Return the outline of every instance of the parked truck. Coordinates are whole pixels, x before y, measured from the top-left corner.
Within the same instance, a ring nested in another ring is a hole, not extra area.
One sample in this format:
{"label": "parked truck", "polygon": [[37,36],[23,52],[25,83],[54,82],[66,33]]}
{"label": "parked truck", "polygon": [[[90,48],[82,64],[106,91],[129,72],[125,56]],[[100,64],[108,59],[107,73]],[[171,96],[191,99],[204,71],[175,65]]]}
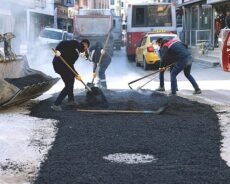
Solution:
{"label": "parked truck", "polygon": [[113,19],[113,32],[112,30],[114,41],[114,48],[116,48],[116,50],[120,50],[122,45],[122,17],[120,16],[114,16]]}
{"label": "parked truck", "polygon": [[78,15],[75,15],[74,20],[74,36],[77,40],[81,40],[86,38],[89,39],[91,45],[92,45],[98,41],[104,44],[108,36],[109,40],[108,43],[106,47],[106,50],[112,57],[113,53],[113,47],[114,43],[112,31],[113,27],[113,17],[110,9],[80,9]]}

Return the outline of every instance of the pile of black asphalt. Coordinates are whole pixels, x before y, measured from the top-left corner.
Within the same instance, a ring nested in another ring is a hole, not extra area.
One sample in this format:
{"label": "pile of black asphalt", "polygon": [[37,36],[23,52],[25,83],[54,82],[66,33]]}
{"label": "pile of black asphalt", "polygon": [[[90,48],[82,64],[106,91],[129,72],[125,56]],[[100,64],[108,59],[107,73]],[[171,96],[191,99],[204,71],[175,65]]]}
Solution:
{"label": "pile of black asphalt", "polygon": [[[59,121],[56,126],[58,130],[55,140],[47,155],[47,159],[42,164],[39,172],[34,182],[36,184],[183,184],[225,184],[230,183],[230,169],[220,155],[221,143],[222,138],[217,115],[211,106],[193,101],[177,96],[168,96],[163,94],[155,93],[147,95],[127,90],[125,91],[109,91],[104,91],[108,104],[97,104],[91,105],[86,103],[85,97],[85,93],[78,94],[76,98],[80,105],[76,107],[67,107],[63,102],[63,111],[58,113],[51,110],[50,107],[55,99],[55,97],[42,101],[31,109],[31,116],[42,118],[51,118]],[[117,153],[130,153],[151,154],[158,160],[152,163],[130,164],[112,162],[103,159],[103,156]],[[107,113],[90,113],[78,112],[76,108],[93,109],[148,110],[157,109],[167,103],[169,106],[166,111],[160,115],[152,114],[129,114]]]}
{"label": "pile of black asphalt", "polygon": [[51,77],[41,74],[37,73],[39,74],[33,74],[18,78],[7,78],[3,79],[10,83],[14,85],[20,89],[24,88],[24,87],[33,85],[38,83],[47,82],[47,81],[52,79]]}

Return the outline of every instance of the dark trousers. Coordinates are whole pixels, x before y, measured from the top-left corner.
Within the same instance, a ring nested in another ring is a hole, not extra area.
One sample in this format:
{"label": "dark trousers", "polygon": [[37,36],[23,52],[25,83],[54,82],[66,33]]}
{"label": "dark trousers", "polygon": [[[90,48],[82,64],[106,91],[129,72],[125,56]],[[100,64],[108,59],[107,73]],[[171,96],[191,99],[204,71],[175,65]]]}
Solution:
{"label": "dark trousers", "polygon": [[[163,72],[159,72],[159,73],[160,87],[164,87],[164,70]],[[170,73],[173,67],[172,65],[170,68]]]}
{"label": "dark trousers", "polygon": [[69,72],[68,72],[61,74],[59,73],[65,85],[65,87],[64,87],[59,95],[56,100],[54,104],[57,105],[61,105],[62,102],[64,98],[68,95],[68,101],[74,101],[74,96],[73,91],[75,78],[73,74]]}
{"label": "dark trousers", "polygon": [[183,70],[184,70],[184,74],[187,79],[189,80],[195,90],[197,90],[199,89],[198,85],[195,80],[191,74],[191,69],[193,60],[194,59],[190,56],[186,58],[182,61],[178,61],[174,66],[171,72],[170,71],[171,77],[171,90],[174,95],[176,92],[177,85],[177,81],[176,76]]}
{"label": "dark trousers", "polygon": [[107,88],[107,86],[105,72],[111,62],[111,58],[110,57],[105,59],[103,57],[103,59],[99,65],[98,73],[99,81],[99,85],[102,87]]}

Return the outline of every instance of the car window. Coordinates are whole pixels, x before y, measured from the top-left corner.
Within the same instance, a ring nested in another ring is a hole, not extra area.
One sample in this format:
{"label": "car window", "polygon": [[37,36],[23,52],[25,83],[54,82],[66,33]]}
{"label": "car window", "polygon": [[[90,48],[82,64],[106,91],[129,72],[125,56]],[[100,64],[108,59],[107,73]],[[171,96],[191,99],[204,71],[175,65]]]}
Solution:
{"label": "car window", "polygon": [[67,33],[65,31],[63,38],[63,40],[67,40]]}
{"label": "car window", "polygon": [[49,38],[49,39],[62,40],[62,33],[60,32],[49,30],[42,30],[40,34],[40,37]]}
{"label": "car window", "polygon": [[154,42],[155,41],[159,38],[163,38],[162,37],[165,39],[172,39],[176,37],[172,35],[173,36],[158,36],[160,37],[154,36],[150,37],[150,42]]}
{"label": "car window", "polygon": [[145,45],[147,37],[144,37],[142,41],[141,46]]}

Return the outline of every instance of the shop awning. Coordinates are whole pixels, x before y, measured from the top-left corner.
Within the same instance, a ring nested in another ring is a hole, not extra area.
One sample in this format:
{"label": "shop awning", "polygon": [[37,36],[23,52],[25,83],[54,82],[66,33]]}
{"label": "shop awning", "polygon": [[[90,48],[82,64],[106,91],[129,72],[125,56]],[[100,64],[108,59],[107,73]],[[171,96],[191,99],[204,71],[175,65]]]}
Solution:
{"label": "shop awning", "polygon": [[177,7],[178,7],[187,6],[185,5],[193,4],[198,2],[202,2],[204,0],[184,0],[184,2],[180,4],[177,5]]}
{"label": "shop awning", "polygon": [[224,2],[230,1],[228,0],[207,0],[207,4],[212,4]]}

